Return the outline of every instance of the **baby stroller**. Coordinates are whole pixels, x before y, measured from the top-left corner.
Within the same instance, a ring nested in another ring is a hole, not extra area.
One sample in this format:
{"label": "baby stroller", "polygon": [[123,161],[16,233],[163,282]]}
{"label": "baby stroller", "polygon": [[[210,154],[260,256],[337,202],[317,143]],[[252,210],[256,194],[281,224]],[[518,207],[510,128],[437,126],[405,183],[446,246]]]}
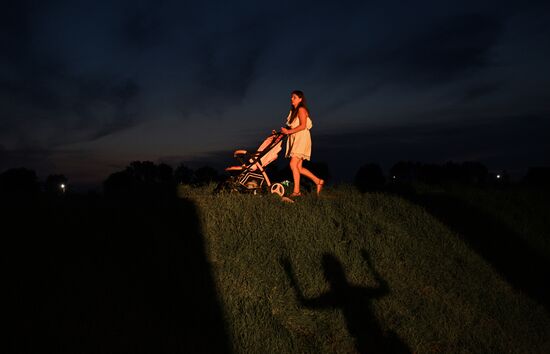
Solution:
{"label": "baby stroller", "polygon": [[273,133],[265,139],[256,152],[250,153],[245,150],[235,150],[234,157],[239,161],[240,165],[231,166],[224,169],[232,175],[229,178],[219,184],[215,191],[217,193],[227,191],[231,192],[250,193],[256,194],[260,192],[269,192],[277,194],[282,197],[284,194],[284,186],[280,183],[272,183],[266,172],[266,166],[278,158],[278,154],[282,149],[282,145],[284,134],[273,131]]}

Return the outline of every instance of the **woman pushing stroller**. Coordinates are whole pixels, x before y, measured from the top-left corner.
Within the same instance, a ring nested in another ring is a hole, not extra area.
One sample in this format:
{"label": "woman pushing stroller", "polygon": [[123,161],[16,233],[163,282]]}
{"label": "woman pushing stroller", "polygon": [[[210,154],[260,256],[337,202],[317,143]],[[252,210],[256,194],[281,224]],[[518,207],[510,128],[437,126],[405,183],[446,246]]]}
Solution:
{"label": "woman pushing stroller", "polygon": [[293,175],[294,187],[293,191],[290,197],[296,197],[301,196],[300,189],[300,179],[301,175],[311,179],[316,186],[316,192],[319,195],[324,185],[324,180],[319,178],[306,168],[302,166],[303,160],[310,160],[312,143],[311,136],[309,131],[312,127],[312,122],[309,116],[309,112],[306,105],[306,100],[303,92],[295,90],[291,94],[291,109],[287,119],[287,127],[280,128],[282,133],[288,136],[286,146],[286,157],[290,159],[290,167]]}

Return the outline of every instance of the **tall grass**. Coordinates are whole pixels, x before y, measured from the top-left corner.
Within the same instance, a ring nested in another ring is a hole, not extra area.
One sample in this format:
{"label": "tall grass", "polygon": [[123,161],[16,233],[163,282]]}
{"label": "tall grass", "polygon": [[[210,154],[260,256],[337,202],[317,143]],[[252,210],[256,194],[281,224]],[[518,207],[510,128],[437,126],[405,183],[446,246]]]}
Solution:
{"label": "tall grass", "polygon": [[[180,195],[192,200],[197,207],[205,241],[207,258],[211,265],[233,348],[236,352],[281,353],[355,352],[362,350],[390,348],[397,343],[414,352],[550,352],[550,319],[545,308],[511,285],[454,230],[443,223],[425,208],[402,197],[383,193],[359,193],[349,185],[327,190],[320,199],[308,194],[290,205],[271,195],[211,195],[211,188],[181,190]],[[527,238],[533,239],[528,219],[512,225]],[[342,269],[329,269],[323,259],[332,261]],[[541,220],[534,228],[538,230],[546,228],[548,224]],[[533,245],[545,244],[546,240],[534,239]],[[331,277],[339,276],[340,286]],[[375,291],[385,287],[387,291]]]}

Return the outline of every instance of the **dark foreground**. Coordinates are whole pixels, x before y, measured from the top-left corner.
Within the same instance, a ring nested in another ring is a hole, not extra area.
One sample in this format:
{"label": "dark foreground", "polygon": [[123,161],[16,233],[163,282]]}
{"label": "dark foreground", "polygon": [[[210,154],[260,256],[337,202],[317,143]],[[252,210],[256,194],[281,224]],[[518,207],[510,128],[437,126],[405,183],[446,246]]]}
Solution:
{"label": "dark foreground", "polygon": [[29,200],[13,205],[4,205],[1,243],[4,277],[2,287],[6,296],[3,305],[3,322],[10,328],[4,335],[3,353],[99,353],[103,352],[160,353],[189,352],[228,352],[228,340],[219,303],[208,263],[205,257],[201,228],[195,208],[191,202],[183,200],[129,201],[110,201],[98,198],[76,198],[71,199]]}

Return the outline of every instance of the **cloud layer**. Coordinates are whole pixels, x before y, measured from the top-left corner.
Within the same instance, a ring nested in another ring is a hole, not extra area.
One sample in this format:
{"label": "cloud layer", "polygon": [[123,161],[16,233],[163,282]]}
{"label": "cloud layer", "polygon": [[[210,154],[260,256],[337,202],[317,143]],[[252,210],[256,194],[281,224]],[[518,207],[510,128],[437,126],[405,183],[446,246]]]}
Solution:
{"label": "cloud layer", "polygon": [[[109,146],[113,152],[105,161],[130,156],[144,146],[159,147],[158,156],[174,155],[175,150],[203,151],[204,155],[237,145],[251,146],[268,130],[279,127],[289,105],[288,95],[291,90],[301,88],[307,93],[318,133],[331,139],[322,142],[329,147],[337,143],[337,136],[359,131],[365,136],[379,128],[400,136],[393,127],[404,127],[421,146],[431,137],[409,127],[434,123],[438,126],[468,127],[465,117],[483,116],[488,127],[498,127],[506,117],[539,117],[549,113],[550,71],[546,64],[550,58],[548,14],[550,10],[546,2],[502,3],[497,7],[472,1],[450,2],[423,1],[412,4],[363,2],[314,3],[288,1],[262,5],[252,1],[189,3],[177,1],[101,1],[93,2],[57,0],[44,3],[21,1],[3,4],[0,13],[0,139],[2,167],[18,162],[33,164],[41,157],[62,170],[63,164],[53,157],[56,151],[89,151],[98,162]],[[436,132],[442,140],[453,132],[441,129]],[[482,147],[471,148],[470,157]],[[477,135],[465,133],[465,140]]]}

